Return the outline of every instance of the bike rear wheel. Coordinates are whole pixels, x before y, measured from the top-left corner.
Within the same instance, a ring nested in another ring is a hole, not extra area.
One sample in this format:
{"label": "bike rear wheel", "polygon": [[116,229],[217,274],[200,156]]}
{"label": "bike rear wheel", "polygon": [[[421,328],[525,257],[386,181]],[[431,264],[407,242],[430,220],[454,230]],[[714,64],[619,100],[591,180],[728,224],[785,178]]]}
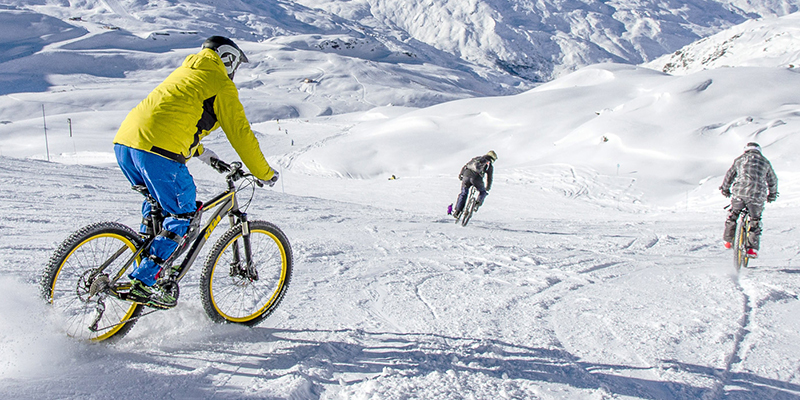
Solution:
{"label": "bike rear wheel", "polygon": [[749,215],[743,215],[739,220],[736,228],[734,242],[734,265],[737,271],[744,267],[747,267],[750,258],[746,256],[747,244],[747,240],[749,228]]}
{"label": "bike rear wheel", "polygon": [[242,232],[242,225],[238,224],[226,232],[216,243],[207,258],[201,277],[201,298],[205,311],[212,320],[219,323],[234,323],[253,326],[267,318],[277,307],[283,298],[290,282],[292,270],[292,252],[288,240],[282,231],[273,224],[263,221],[249,221],[249,225],[252,263],[258,277],[248,276]]}
{"label": "bike rear wheel", "polygon": [[[106,290],[99,290],[103,280],[107,281],[109,272],[117,273],[122,266],[135,252],[141,241],[138,234],[125,225],[113,222],[102,222],[87,226],[70,235],[57,249],[50,259],[41,278],[40,284],[43,297],[52,305],[57,319],[61,323],[66,334],[77,339],[93,341],[106,341],[121,338],[131,330],[142,310],[141,304],[124,301],[108,295]],[[102,271],[98,268],[110,261]],[[103,311],[97,310],[101,302]]]}

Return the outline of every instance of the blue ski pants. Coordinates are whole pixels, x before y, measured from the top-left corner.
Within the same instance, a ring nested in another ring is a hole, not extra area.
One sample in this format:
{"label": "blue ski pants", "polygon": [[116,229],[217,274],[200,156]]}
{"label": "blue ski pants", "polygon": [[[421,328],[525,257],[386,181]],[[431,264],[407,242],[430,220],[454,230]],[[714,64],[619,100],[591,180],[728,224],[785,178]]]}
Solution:
{"label": "blue ski pants", "polygon": [[[191,221],[189,216],[197,210],[196,199],[196,188],[192,177],[186,165],[155,154],[121,145],[115,144],[115,154],[119,165],[123,173],[132,185],[145,185],[150,193],[158,202],[166,214],[162,227],[175,235],[158,235],[151,245],[148,253],[165,261],[177,247],[177,243],[173,238],[183,236],[187,231]],[[142,261],[129,276],[138,279],[146,285],[151,286],[156,282],[156,276],[162,267],[149,258]],[[143,217],[149,216],[151,209],[149,202],[144,201],[142,208]]]}

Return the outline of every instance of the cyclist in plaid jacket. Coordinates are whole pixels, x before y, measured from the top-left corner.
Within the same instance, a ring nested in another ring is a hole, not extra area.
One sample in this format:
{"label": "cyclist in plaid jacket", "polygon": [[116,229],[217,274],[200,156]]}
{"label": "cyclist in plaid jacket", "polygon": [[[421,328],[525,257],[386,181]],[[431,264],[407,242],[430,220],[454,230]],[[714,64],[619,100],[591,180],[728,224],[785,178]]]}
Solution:
{"label": "cyclist in plaid jacket", "polygon": [[731,206],[729,215],[725,223],[724,238],[726,248],[731,248],[737,220],[742,210],[746,207],[751,217],[751,226],[747,241],[747,255],[751,258],[755,258],[760,245],[761,223],[761,217],[765,201],[770,203],[776,200],[778,196],[777,177],[770,163],[762,154],[760,144],[751,141],[745,146],[743,154],[735,159],[733,164],[727,172],[720,188],[723,195],[731,198]]}

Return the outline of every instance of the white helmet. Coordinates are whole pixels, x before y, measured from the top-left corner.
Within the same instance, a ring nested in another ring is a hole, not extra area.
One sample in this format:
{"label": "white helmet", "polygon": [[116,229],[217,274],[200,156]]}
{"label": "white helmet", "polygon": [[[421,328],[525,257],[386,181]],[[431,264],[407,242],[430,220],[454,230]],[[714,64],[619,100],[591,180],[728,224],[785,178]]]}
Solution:
{"label": "white helmet", "polygon": [[214,50],[221,58],[225,66],[228,76],[232,81],[236,71],[241,63],[248,63],[249,61],[243,52],[231,39],[220,36],[211,36],[203,43],[202,48],[208,48]]}
{"label": "white helmet", "polygon": [[761,152],[761,148],[759,144],[755,142],[750,142],[746,144],[744,148],[744,152],[750,151],[751,150],[755,150],[759,152]]}

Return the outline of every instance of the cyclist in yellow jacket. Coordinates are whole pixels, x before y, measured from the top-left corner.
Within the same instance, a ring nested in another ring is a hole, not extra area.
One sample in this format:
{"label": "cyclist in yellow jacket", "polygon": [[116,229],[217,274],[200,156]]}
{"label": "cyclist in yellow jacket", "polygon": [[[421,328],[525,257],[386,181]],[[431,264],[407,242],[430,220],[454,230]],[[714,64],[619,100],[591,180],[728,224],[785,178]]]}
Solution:
{"label": "cyclist in yellow jacket", "polygon": [[[204,42],[199,53],[191,55],[141,102],[128,115],[121,125],[114,139],[117,161],[127,179],[134,185],[144,185],[166,212],[162,230],[149,248],[149,256],[130,275],[132,282],[129,297],[154,307],[166,308],[174,306],[177,301],[174,297],[154,286],[162,264],[176,249],[178,240],[187,232],[192,217],[196,211],[196,187],[185,164],[193,155],[209,165],[216,154],[200,145],[200,140],[219,127],[223,129],[229,141],[251,173],[271,187],[278,180],[278,173],[270,167],[249,124],[233,81],[234,74],[240,65],[249,61],[241,50],[231,39],[219,36],[213,36]],[[141,232],[145,233],[151,205],[144,201]]]}

